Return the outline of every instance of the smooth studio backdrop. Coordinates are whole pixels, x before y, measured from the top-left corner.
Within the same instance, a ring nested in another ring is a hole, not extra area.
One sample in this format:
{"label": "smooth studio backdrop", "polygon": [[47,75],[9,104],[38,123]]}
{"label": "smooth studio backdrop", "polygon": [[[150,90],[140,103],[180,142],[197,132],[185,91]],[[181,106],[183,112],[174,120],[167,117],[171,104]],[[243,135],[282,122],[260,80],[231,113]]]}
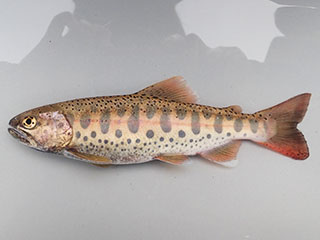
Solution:
{"label": "smooth studio backdrop", "polygon": [[[320,60],[320,4],[315,0],[247,0],[243,1],[189,0],[114,0],[16,1],[2,0],[0,12],[0,102],[1,106],[0,133],[0,239],[215,239],[320,239],[320,177],[319,120],[320,96],[319,92]],[[307,161],[295,161],[247,142],[242,145],[238,154],[239,166],[231,169],[220,167],[198,157],[193,157],[183,166],[173,166],[159,162],[102,169],[91,165],[50,154],[40,153],[18,144],[7,132],[7,125],[10,118],[23,111],[37,106],[80,97],[131,93],[174,75],[181,75],[186,78],[190,87],[199,95],[201,104],[224,106],[239,104],[245,112],[253,112],[269,107],[298,94],[309,91],[313,94],[307,115],[299,127],[305,135],[309,145],[311,155]]]}

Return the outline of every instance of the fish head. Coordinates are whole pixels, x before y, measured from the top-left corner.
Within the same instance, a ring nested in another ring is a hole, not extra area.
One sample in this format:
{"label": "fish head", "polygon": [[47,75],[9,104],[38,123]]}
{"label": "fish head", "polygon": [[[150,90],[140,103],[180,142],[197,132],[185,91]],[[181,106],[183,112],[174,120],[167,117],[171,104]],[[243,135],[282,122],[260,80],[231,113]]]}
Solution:
{"label": "fish head", "polygon": [[9,125],[8,132],[15,138],[25,145],[37,150],[48,152],[59,152],[71,142],[73,133],[72,128],[70,124],[64,114],[60,111],[54,107],[50,106],[51,107],[42,107],[24,112],[14,117],[9,121]]}

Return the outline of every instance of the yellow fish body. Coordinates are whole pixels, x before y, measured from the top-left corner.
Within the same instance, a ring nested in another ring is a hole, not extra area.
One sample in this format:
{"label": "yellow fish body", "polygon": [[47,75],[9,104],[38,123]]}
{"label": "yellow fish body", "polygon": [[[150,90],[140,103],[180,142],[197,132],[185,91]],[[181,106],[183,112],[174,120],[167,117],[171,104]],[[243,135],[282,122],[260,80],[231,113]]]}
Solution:
{"label": "yellow fish body", "polygon": [[9,133],[27,146],[43,151],[58,153],[70,158],[84,161],[101,166],[139,163],[158,160],[175,164],[180,164],[186,160],[188,155],[198,155],[213,162],[229,165],[233,164],[242,140],[250,140],[294,159],[305,159],[310,155],[303,135],[296,127],[305,115],[311,94],[305,93],[288,100],[271,108],[251,114],[242,114],[240,106],[234,106],[218,108],[196,104],[196,97],[186,85],[182,77],[174,77],[148,87],[134,94],[118,96],[86,98],[73,100],[40,107],[22,113],[10,120]]}

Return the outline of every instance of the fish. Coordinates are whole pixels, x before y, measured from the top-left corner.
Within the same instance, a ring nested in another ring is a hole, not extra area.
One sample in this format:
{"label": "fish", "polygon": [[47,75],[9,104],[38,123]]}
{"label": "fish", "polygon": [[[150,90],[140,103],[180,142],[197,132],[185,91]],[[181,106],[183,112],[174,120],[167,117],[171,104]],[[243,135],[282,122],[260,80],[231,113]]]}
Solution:
{"label": "fish", "polygon": [[297,129],[297,125],[303,120],[309,104],[311,93],[301,94],[272,107],[251,114],[243,113],[240,106],[214,107],[197,104],[197,97],[187,85],[183,77],[176,76],[169,79],[159,82],[133,94],[84,98],[61,102],[32,109],[24,112],[12,118],[9,122],[8,132],[23,144],[39,151],[55,153],[70,158],[90,163],[97,166],[106,167],[112,165],[137,164],[157,160],[176,165],[182,164],[191,156],[197,155],[212,162],[227,166],[235,166],[238,162],[236,157],[242,141],[251,141],[261,146],[296,160],[303,160],[308,158],[309,150],[303,134]]}

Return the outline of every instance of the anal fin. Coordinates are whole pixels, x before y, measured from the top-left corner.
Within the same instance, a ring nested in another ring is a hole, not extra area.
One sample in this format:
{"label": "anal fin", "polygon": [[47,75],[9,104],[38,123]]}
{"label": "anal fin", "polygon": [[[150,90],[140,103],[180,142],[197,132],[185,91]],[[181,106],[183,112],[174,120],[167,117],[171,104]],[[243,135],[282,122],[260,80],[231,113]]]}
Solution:
{"label": "anal fin", "polygon": [[169,163],[175,165],[180,165],[189,158],[185,155],[160,155],[162,156],[158,156],[154,158],[163,162]]}
{"label": "anal fin", "polygon": [[199,153],[200,156],[213,162],[218,163],[222,165],[230,167],[235,165],[236,163],[236,156],[238,152],[239,148],[241,144],[241,141],[232,141],[232,142],[211,150]]}

